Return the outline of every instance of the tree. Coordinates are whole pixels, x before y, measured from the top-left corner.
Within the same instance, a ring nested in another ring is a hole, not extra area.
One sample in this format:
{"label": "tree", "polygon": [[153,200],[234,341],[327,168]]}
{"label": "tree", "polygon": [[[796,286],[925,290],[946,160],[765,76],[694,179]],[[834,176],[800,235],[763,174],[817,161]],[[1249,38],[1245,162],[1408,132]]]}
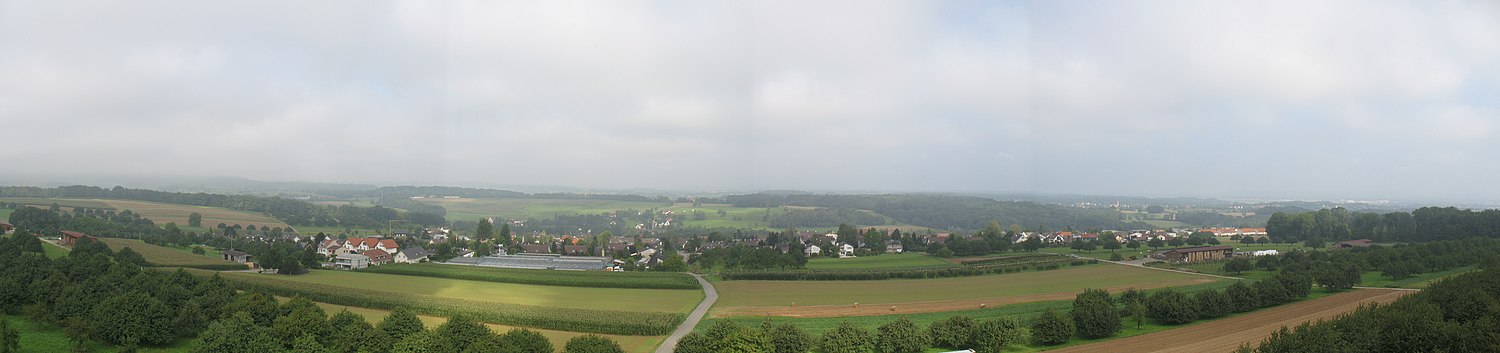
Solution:
{"label": "tree", "polygon": [[1197,318],[1196,304],[1185,294],[1168,288],[1151,295],[1146,301],[1147,316],[1166,324],[1181,324],[1191,322]]}
{"label": "tree", "polygon": [[[88,352],[87,348],[92,332],[92,326],[86,318],[82,316],[76,316],[66,318],[63,330],[69,341],[72,344],[71,349],[75,352]],[[207,340],[208,335],[200,336],[200,340]]]}
{"label": "tree", "polygon": [[480,219],[476,227],[475,238],[480,241],[486,241],[493,236],[493,227],[491,223],[487,218],[482,218],[484,219]]}
{"label": "tree", "polygon": [[1122,255],[1120,253],[1116,252],[1111,252],[1111,254],[1109,258],[1110,261],[1121,261],[1124,259]]}
{"label": "tree", "polygon": [[[687,272],[687,266],[682,255],[675,252],[668,254],[666,259],[656,266],[653,270],[668,272]],[[800,252],[794,251],[792,252],[800,254]]]}
{"label": "tree", "polygon": [[435,335],[438,341],[445,343],[451,352],[464,352],[471,345],[494,336],[493,332],[475,320],[472,316],[461,314],[453,317],[435,330]]}
{"label": "tree", "polygon": [[190,227],[202,227],[202,215],[196,212],[189,214],[187,222]]}
{"label": "tree", "polygon": [[928,335],[933,341],[933,345],[937,347],[954,348],[965,348],[971,345],[971,338],[974,334],[974,330],[977,324],[975,320],[967,316],[960,315],[951,317],[942,321],[936,322],[929,326]]}
{"label": "tree", "polygon": [[523,328],[514,328],[499,337],[503,347],[498,352],[509,353],[546,352],[553,352],[553,346],[549,340],[539,332]]}
{"label": "tree", "polygon": [[378,342],[374,328],[360,315],[343,309],[328,320],[332,330],[323,343],[325,347],[334,352],[350,353],[357,352],[365,348],[368,342]]}
{"label": "tree", "polygon": [[419,353],[442,352],[445,346],[435,338],[434,334],[428,331],[423,331],[418,333],[407,336],[392,347],[391,353]]}
{"label": "tree", "polygon": [[217,321],[208,326],[198,337],[199,343],[193,348],[192,353],[254,353],[280,351],[282,347],[270,334],[270,329],[262,325],[257,325],[248,313],[238,312],[228,317]]}
{"label": "tree", "polygon": [[135,291],[124,294],[113,296],[95,305],[89,320],[94,327],[93,336],[108,342],[128,347],[134,347],[140,344],[162,344],[170,342],[175,338],[174,311],[159,300],[143,292]]}
{"label": "tree", "polygon": [[906,317],[901,317],[895,321],[879,326],[876,331],[876,344],[877,352],[886,353],[907,353],[920,352],[929,345],[929,339],[915,323]]}
{"label": "tree", "polygon": [[812,337],[796,325],[789,323],[771,326],[768,321],[766,327],[762,330],[766,338],[770,343],[772,347],[772,353],[804,353],[810,351],[813,347]]}
{"label": "tree", "polygon": [[0,353],[18,353],[20,348],[19,341],[20,337],[17,329],[10,327],[8,319],[0,318]]}
{"label": "tree", "polygon": [[1247,285],[1242,281],[1237,281],[1225,289],[1225,295],[1228,299],[1230,303],[1230,310],[1233,312],[1245,312],[1253,310],[1259,307],[1257,296],[1252,288]]}
{"label": "tree", "polygon": [[292,342],[291,349],[286,352],[293,353],[330,353],[322,344],[318,342],[316,337],[311,335],[303,335]]}
{"label": "tree", "polygon": [[1185,245],[1185,240],[1179,237],[1180,238],[1173,238],[1168,241],[1168,245],[1174,247],[1179,247]]}
{"label": "tree", "polygon": [[1232,304],[1229,299],[1224,293],[1211,289],[1198,292],[1194,295],[1194,299],[1197,304],[1197,312],[1199,317],[1206,318],[1216,318],[1224,316],[1232,312]]}
{"label": "tree", "polygon": [[1033,252],[1037,251],[1042,248],[1042,244],[1040,236],[1032,236],[1027,238],[1027,240],[1023,242],[1022,247],[1025,251],[1029,251]]}
{"label": "tree", "polygon": [[703,335],[695,332],[684,336],[678,342],[673,351],[675,353],[717,353],[712,347],[717,343]]}
{"label": "tree", "polygon": [[1156,238],[1151,238],[1147,243],[1147,245],[1154,249],[1158,249],[1166,244],[1160,239]]}
{"label": "tree", "polygon": [[1256,295],[1258,304],[1262,307],[1267,307],[1281,304],[1290,300],[1291,296],[1281,282],[1274,280],[1263,280],[1255,283],[1252,287]]}
{"label": "tree", "polygon": [[1063,343],[1071,339],[1075,332],[1075,328],[1071,319],[1050,309],[1046,309],[1040,316],[1036,318],[1031,330],[1033,340],[1042,345],[1054,345]]}
{"label": "tree", "polygon": [[392,344],[402,341],[408,336],[418,334],[425,331],[425,327],[422,321],[409,309],[405,307],[397,307],[377,325],[377,329],[381,332],[383,336],[389,337]]}
{"label": "tree", "polygon": [[1128,314],[1137,325],[1137,329],[1141,329],[1146,317],[1146,309],[1142,300],[1128,302],[1126,305],[1126,309]]}
{"label": "tree", "polygon": [[[294,346],[297,340],[305,336],[314,337],[326,337],[332,332],[332,328],[328,322],[326,314],[320,307],[303,297],[297,297],[282,306],[282,315],[274,319],[271,332],[273,336],[289,347]],[[325,348],[320,344],[319,349]]]}
{"label": "tree", "polygon": [[513,245],[511,230],[508,222],[502,223],[498,239],[503,246],[510,247]]}
{"label": "tree", "polygon": [[1008,317],[999,318],[978,323],[973,330],[970,340],[970,344],[978,353],[1000,353],[1007,347],[1014,344],[1022,343],[1025,338],[1025,329],[1018,320]]}
{"label": "tree", "polygon": [[1322,239],[1318,238],[1312,238],[1304,241],[1304,245],[1311,248],[1318,249],[1323,248],[1326,244]]}
{"label": "tree", "polygon": [[1248,271],[1253,270],[1253,265],[1248,258],[1238,257],[1226,262],[1222,270],[1229,273],[1238,274]]}
{"label": "tree", "polygon": [[1141,243],[1139,241],[1135,240],[1131,240],[1127,242],[1126,247],[1132,249],[1138,249],[1141,247]]}
{"label": "tree", "polygon": [[833,330],[824,333],[819,343],[819,350],[824,353],[863,353],[873,351],[872,336],[868,331],[853,325],[853,324],[846,321],[841,323]]}
{"label": "tree", "polygon": [[1107,291],[1100,289],[1085,289],[1085,291],[1077,295],[1073,304],[1071,313],[1077,332],[1085,338],[1099,338],[1111,336],[1118,332],[1121,328],[1121,318],[1112,301]]}
{"label": "tree", "polygon": [[1118,250],[1122,248],[1121,244],[1119,242],[1112,239],[1107,239],[1103,241],[1103,248],[1109,250]]}
{"label": "tree", "polygon": [[571,339],[567,342],[564,348],[564,353],[624,353],[624,350],[614,341],[608,338],[602,336],[591,334],[578,336]]}
{"label": "tree", "polygon": [[1256,238],[1254,237],[1247,236],[1240,238],[1239,241],[1244,244],[1252,244],[1256,243]]}

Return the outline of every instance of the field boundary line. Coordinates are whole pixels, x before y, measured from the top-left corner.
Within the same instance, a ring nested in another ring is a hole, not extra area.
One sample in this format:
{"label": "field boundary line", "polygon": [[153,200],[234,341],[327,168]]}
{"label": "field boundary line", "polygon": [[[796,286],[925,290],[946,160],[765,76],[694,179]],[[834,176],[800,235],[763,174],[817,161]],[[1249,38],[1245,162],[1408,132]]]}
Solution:
{"label": "field boundary line", "polygon": [[[1154,270],[1172,272],[1195,275],[1226,279],[1241,280],[1245,280],[1245,278],[1218,275],[1171,269],[1151,267],[1139,264],[1135,264],[1124,262],[1105,260],[1097,260],[1101,262],[1126,266],[1150,269]],[[1078,258],[1087,258],[1071,254],[1068,255]]]}
{"label": "field boundary line", "polygon": [[690,273],[702,286],[705,294],[705,298],[685,320],[675,329],[671,335],[664,339],[655,351],[655,353],[672,353],[680,340],[692,331],[706,314],[709,309],[716,301],[718,297],[717,291],[711,283],[698,274]]}

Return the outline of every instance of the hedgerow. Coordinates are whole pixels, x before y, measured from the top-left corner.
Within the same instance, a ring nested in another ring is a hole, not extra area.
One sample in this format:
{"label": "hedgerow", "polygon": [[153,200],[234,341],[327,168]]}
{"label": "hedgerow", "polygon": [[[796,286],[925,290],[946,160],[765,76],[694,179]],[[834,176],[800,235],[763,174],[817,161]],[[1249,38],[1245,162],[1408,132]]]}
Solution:
{"label": "hedgerow", "polygon": [[631,312],[560,308],[485,302],[423,295],[376,291],[354,290],[346,287],[282,280],[266,275],[224,273],[222,277],[243,290],[264,292],[282,296],[300,296],[315,301],[333,304],[380,309],[409,308],[421,314],[449,317],[460,314],[469,314],[481,321],[489,323],[566,331],[623,335],[664,335],[669,333],[685,318],[684,314],[653,312]]}
{"label": "hedgerow", "polygon": [[432,264],[389,264],[367,268],[359,271],[389,274],[445,278],[506,283],[582,287],[616,288],[671,289],[701,289],[699,283],[690,276],[682,273],[664,272],[618,272],[517,269],[456,265]]}
{"label": "hedgerow", "polygon": [[1097,260],[1067,259],[1068,258],[1022,263],[996,264],[939,268],[872,270],[813,270],[763,271],[749,270],[727,271],[720,274],[724,280],[871,280],[961,277],[1020,272],[1027,270],[1051,270],[1058,269],[1065,265],[1075,266],[1097,263]]}

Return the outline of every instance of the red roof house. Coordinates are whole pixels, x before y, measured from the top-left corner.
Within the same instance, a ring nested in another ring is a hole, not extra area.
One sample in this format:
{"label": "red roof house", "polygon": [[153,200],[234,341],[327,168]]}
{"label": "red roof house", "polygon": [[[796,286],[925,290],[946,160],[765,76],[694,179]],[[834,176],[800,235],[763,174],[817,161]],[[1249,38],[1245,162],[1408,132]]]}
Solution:
{"label": "red roof house", "polygon": [[362,254],[370,259],[370,264],[382,264],[391,262],[393,259],[392,255],[385,251],[378,249],[374,249],[363,252]]}
{"label": "red roof house", "polygon": [[69,231],[63,230],[65,231],[61,231],[62,236],[59,243],[64,246],[72,246],[79,240],[84,238],[95,239],[95,238],[86,234],[78,232]]}

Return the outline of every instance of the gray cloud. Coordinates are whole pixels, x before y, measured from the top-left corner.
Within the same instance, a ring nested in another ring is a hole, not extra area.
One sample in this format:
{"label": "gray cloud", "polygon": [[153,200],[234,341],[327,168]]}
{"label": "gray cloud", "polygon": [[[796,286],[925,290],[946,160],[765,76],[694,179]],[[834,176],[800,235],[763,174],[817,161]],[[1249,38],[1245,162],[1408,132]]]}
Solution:
{"label": "gray cloud", "polygon": [[1500,168],[1490,154],[1500,149],[1500,66],[1500,7],[1490,2],[1048,2],[773,1],[735,2],[623,1],[483,2],[448,1],[342,2],[5,2],[0,2],[0,122],[11,148],[0,149],[7,170],[47,174],[111,173],[242,176],[261,179],[359,182],[532,184],[683,189],[756,189],[783,188],[912,191],[1017,191],[1167,195],[1310,197],[1495,198],[1484,182]]}

